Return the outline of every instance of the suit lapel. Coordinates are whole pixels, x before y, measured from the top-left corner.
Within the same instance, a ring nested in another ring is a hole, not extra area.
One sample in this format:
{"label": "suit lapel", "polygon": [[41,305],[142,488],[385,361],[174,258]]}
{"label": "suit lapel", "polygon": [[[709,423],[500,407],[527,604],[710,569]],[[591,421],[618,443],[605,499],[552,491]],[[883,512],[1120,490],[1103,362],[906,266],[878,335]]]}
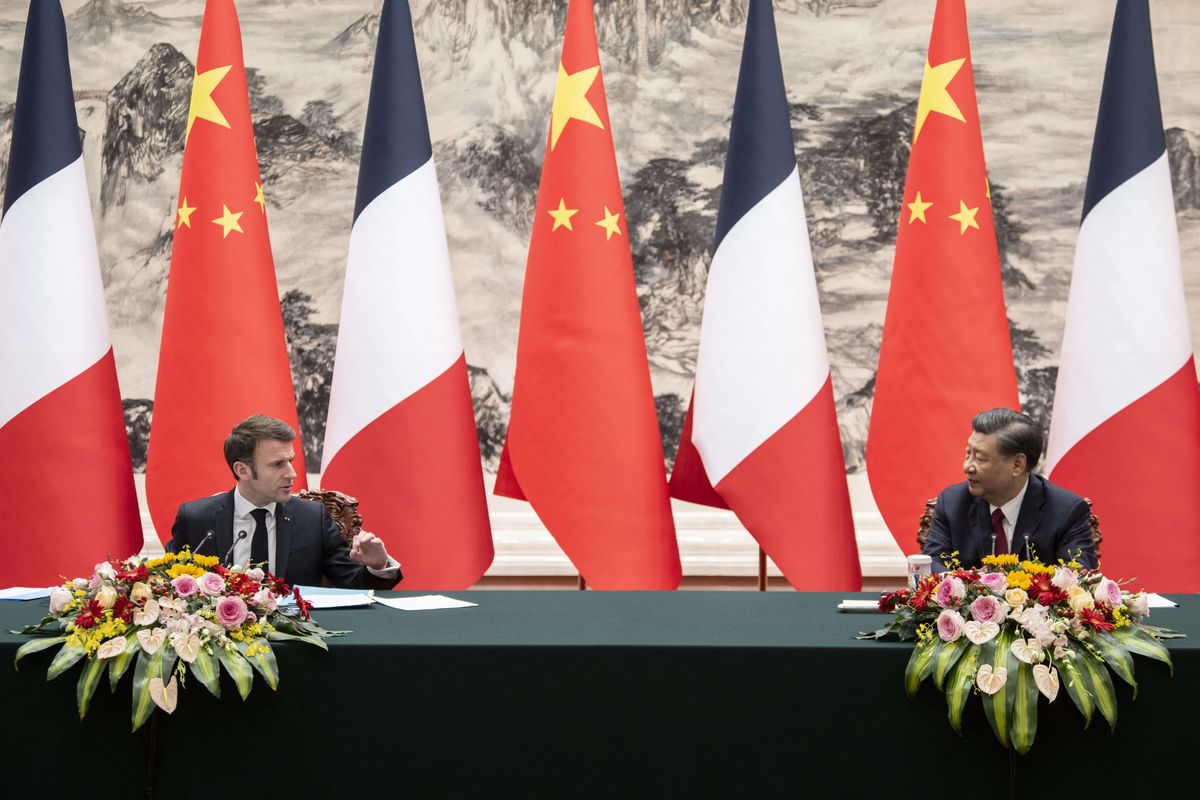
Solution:
{"label": "suit lapel", "polygon": [[281,578],[286,574],[288,559],[291,547],[292,525],[292,519],[287,509],[291,501],[278,503],[276,508],[275,567],[272,573]]}
{"label": "suit lapel", "polygon": [[224,562],[233,542],[233,489],[231,491],[223,495],[214,512],[212,524],[212,529],[215,533],[216,549],[216,555]]}
{"label": "suit lapel", "polygon": [[971,554],[965,553],[960,554],[960,560],[966,565],[981,563],[982,557],[992,553],[991,542],[992,532],[987,502],[979,498],[975,498],[972,507],[970,516],[971,524],[971,541],[978,543],[979,549],[978,558],[971,558]]}
{"label": "suit lapel", "polygon": [[1024,558],[1028,555],[1025,551],[1025,537],[1027,534],[1032,542],[1041,518],[1045,501],[1045,493],[1041,477],[1030,475],[1026,491],[1014,530],[1012,551],[1020,553]]}

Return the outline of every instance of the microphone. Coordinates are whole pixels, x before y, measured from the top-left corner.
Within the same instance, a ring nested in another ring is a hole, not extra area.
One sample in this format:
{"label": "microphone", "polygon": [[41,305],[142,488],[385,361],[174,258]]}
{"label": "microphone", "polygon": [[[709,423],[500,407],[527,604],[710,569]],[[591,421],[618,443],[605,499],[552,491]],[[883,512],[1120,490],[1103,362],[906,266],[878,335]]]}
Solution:
{"label": "microphone", "polygon": [[996,534],[993,532],[991,535],[991,555],[995,556],[996,552]]}
{"label": "microphone", "polygon": [[1030,538],[1028,533],[1024,534],[1026,554],[1026,559],[1032,561]]}
{"label": "microphone", "polygon": [[247,531],[243,530],[238,532],[238,534],[233,543],[229,548],[225,555],[222,559],[222,563],[227,563],[237,544],[239,542],[247,537]]}
{"label": "microphone", "polygon": [[213,538],[214,534],[214,530],[207,530],[205,535],[197,545],[192,550],[192,554],[198,554],[203,545]]}

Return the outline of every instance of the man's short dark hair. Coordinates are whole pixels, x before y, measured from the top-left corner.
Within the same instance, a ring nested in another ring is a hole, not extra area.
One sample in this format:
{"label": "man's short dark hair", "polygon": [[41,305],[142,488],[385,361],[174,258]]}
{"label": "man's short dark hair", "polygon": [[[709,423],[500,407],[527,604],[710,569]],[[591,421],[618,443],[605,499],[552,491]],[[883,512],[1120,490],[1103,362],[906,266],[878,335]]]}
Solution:
{"label": "man's short dark hair", "polygon": [[[224,442],[224,456],[232,473],[235,462],[240,461],[250,466],[255,472],[254,455],[258,442],[262,440],[272,440],[287,443],[292,442],[296,437],[295,429],[281,420],[263,415],[253,415],[238,423],[232,430]],[[234,472],[235,479],[239,476]]]}
{"label": "man's short dark hair", "polygon": [[1019,453],[1025,454],[1028,471],[1032,472],[1039,460],[1042,450],[1043,438],[1041,429],[1030,416],[1005,408],[995,408],[978,413],[972,421],[972,427],[975,432],[986,435],[995,435],[1000,455],[1010,459]]}

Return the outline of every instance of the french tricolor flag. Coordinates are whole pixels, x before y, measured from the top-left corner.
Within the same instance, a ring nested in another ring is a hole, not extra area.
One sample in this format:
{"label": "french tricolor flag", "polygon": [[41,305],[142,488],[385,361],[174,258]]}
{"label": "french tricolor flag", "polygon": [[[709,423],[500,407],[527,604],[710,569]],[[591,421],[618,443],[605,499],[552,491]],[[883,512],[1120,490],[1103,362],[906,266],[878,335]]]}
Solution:
{"label": "french tricolor flag", "polygon": [[89,574],[93,565],[107,556],[123,558],[140,551],[143,540],[108,324],[72,88],[63,15],[57,0],[32,0],[24,41],[0,234],[0,444],[7,465],[0,472],[0,496],[6,499],[0,538],[0,587],[17,584],[48,586],[61,580],[60,575]]}
{"label": "french tricolor flag", "polygon": [[1090,499],[1102,526],[1101,569],[1113,578],[1133,578],[1155,591],[1200,592],[1200,397],[1185,304],[1175,210],[1159,100],[1147,0],[1119,0],[1116,10],[1078,238],[1047,456],[1050,479]]}
{"label": "french tricolor flag", "polygon": [[493,550],[477,437],[435,169],[409,9],[406,0],[384,0],[365,130],[324,448],[322,486],[358,497],[364,529],[378,534],[403,567],[405,589],[463,589],[478,580],[492,562]]}
{"label": "french tricolor flag", "polygon": [[859,590],[861,577],[812,256],[770,0],[751,0],[706,294],[693,398],[671,478],[672,497],[732,509],[795,588],[807,590]]}

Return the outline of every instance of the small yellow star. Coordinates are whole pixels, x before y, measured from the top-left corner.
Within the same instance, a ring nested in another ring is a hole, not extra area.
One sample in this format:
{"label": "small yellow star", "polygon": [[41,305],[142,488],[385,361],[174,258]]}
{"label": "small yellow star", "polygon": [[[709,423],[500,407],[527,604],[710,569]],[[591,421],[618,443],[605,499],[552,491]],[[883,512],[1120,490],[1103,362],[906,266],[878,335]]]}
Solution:
{"label": "small yellow star", "polygon": [[917,220],[926,223],[925,212],[933,203],[923,201],[920,191],[918,191],[915,198],[914,202],[906,204],[910,212],[909,224]]}
{"label": "small yellow star", "polygon": [[606,241],[610,240],[613,234],[622,234],[618,225],[619,214],[613,214],[605,205],[604,210],[605,215],[603,219],[594,223],[596,225],[603,228],[606,233]]}
{"label": "small yellow star", "polygon": [[604,126],[594,108],[585,96],[599,74],[599,65],[569,75],[560,62],[552,108],[551,137],[550,147],[552,152],[569,120],[574,119],[603,129]]}
{"label": "small yellow star", "polygon": [[239,221],[244,212],[231,212],[226,205],[223,205],[223,216],[219,218],[212,220],[213,223],[219,225],[223,228],[223,239],[227,238],[228,234],[231,230],[243,233]]}
{"label": "small yellow star", "polygon": [[565,200],[561,198],[558,208],[550,210],[547,212],[554,220],[552,231],[564,227],[569,230],[573,230],[571,219],[574,215],[578,213],[578,209],[568,209],[565,205]]}
{"label": "small yellow star", "polygon": [[979,209],[978,207],[972,208],[968,208],[962,200],[960,200],[960,209],[958,213],[949,216],[949,218],[960,223],[960,235],[964,234],[968,228],[974,228],[978,230],[979,226],[975,219],[975,217]]}
{"label": "small yellow star", "polygon": [[196,207],[189,207],[186,195],[184,196],[177,211],[178,216],[176,228],[183,226],[191,228],[190,219],[191,214],[196,210]]}
{"label": "small yellow star", "polygon": [[265,214],[265,199],[262,184],[256,181],[255,183],[256,189],[256,195],[253,202],[259,204],[263,214]]}
{"label": "small yellow star", "polygon": [[948,116],[961,122],[966,121],[955,101],[948,91],[947,86],[959,72],[965,62],[965,58],[946,62],[935,67],[926,62],[918,103],[916,121],[913,139],[915,145],[925,122],[930,113],[935,112]]}
{"label": "small yellow star", "polygon": [[222,112],[212,97],[212,93],[231,69],[232,64],[195,74],[192,89],[187,121],[185,143],[190,136],[190,132],[194,123],[198,119],[203,119],[226,128],[231,128]]}

